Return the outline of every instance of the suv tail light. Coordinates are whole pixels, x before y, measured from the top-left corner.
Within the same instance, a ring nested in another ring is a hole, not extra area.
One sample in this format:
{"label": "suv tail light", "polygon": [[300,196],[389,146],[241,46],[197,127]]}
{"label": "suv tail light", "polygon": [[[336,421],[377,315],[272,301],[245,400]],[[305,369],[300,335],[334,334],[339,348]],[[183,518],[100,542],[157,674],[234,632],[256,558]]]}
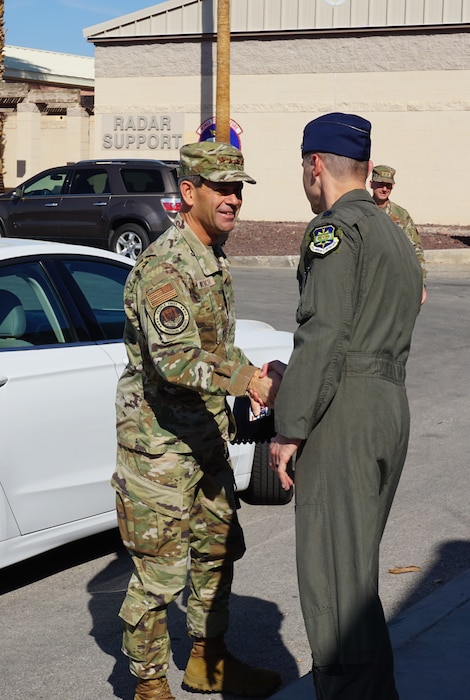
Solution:
{"label": "suv tail light", "polygon": [[181,198],[174,196],[176,197],[166,197],[161,199],[161,203],[166,213],[176,213],[181,211]]}

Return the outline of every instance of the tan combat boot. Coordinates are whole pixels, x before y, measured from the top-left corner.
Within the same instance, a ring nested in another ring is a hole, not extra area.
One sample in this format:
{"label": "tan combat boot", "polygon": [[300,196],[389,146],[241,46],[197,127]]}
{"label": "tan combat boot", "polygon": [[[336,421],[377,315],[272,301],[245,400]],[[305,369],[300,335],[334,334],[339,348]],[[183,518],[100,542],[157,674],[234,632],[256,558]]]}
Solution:
{"label": "tan combat boot", "polygon": [[175,699],[170,690],[167,679],[164,675],[163,677],[151,679],[139,679],[136,689],[134,700],[175,700]]}
{"label": "tan combat boot", "polygon": [[195,640],[193,646],[183,679],[183,686],[192,691],[207,692],[228,692],[238,696],[263,697],[270,695],[281,683],[281,676],[276,672],[269,670],[254,668],[238,660],[227,651],[223,638],[219,638]]}

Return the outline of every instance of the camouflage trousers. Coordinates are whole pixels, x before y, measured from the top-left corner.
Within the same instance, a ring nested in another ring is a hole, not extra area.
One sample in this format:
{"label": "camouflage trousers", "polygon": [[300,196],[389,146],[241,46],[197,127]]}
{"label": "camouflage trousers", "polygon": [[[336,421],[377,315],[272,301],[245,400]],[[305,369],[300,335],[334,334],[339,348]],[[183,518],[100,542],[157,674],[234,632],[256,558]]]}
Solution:
{"label": "camouflage trousers", "polygon": [[228,627],[228,602],[233,576],[233,562],[242,557],[245,551],[243,533],[237,517],[233,474],[226,445],[222,444],[199,455],[169,453],[159,456],[150,457],[119,448],[117,467],[112,483],[116,490],[117,511],[120,534],[135,566],[120,613],[124,624],[123,651],[130,659],[130,672],[145,679],[166,675],[171,650],[167,624],[167,606],[178,597],[186,584],[189,564],[190,593],[187,605],[187,626],[189,635],[195,637],[213,637],[223,635]]}

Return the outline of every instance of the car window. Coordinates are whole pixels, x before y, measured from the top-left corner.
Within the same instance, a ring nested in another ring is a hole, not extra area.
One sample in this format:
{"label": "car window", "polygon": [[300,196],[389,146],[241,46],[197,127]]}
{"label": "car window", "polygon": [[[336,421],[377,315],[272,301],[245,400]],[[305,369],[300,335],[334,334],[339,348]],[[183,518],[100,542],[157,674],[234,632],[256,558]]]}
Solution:
{"label": "car window", "polygon": [[165,187],[162,174],[159,169],[145,168],[127,168],[121,170],[121,174],[124,185],[127,192],[160,194],[165,192]]}
{"label": "car window", "polygon": [[104,261],[72,259],[74,260],[64,260],[63,263],[70,273],[86,299],[107,340],[122,340],[125,320],[123,304],[124,285],[131,268]]}
{"label": "car window", "polygon": [[0,266],[0,351],[6,349],[18,349],[71,342],[74,338],[69,322],[59,302],[56,297],[47,277],[39,263],[32,262]]}
{"label": "car window", "polygon": [[46,174],[30,182],[23,188],[23,197],[60,195],[62,193],[67,175],[67,170],[65,170]]}
{"label": "car window", "polygon": [[93,168],[94,169],[82,169],[74,172],[72,179],[70,190],[70,194],[103,194],[110,193],[110,188],[108,176],[106,170]]}

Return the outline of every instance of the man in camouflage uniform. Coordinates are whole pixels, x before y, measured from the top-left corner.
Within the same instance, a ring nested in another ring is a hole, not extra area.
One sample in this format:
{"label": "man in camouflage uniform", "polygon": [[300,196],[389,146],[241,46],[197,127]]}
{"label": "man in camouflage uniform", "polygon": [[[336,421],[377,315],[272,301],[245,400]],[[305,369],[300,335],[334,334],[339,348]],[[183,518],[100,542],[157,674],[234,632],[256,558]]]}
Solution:
{"label": "man in camouflage uniform", "polygon": [[372,196],[375,202],[405,233],[411,242],[418,258],[422,269],[423,285],[422,304],[426,299],[426,279],[427,273],[423,248],[418,230],[407,210],[397,205],[389,199],[390,194],[393,189],[395,182],[394,178],[396,170],[386,165],[378,165],[373,168],[371,176],[370,185],[372,192]]}
{"label": "man in camouflage uniform", "polygon": [[130,658],[130,670],[138,679],[135,700],[173,700],[166,678],[170,655],[170,641],[167,629],[167,606],[178,597],[186,584],[189,555],[190,594],[187,605],[187,626],[194,643],[182,683],[191,690],[203,692],[229,692],[239,695],[263,696],[271,693],[281,682],[277,673],[244,665],[229,653],[224,645],[234,561],[242,557],[246,547],[238,520],[233,472],[229,461],[227,443],[234,435],[233,420],[225,397],[250,395],[262,404],[272,405],[277,388],[275,374],[265,378],[234,343],[235,326],[232,281],[221,245],[233,228],[241,206],[243,182],[255,183],[244,171],[242,152],[227,144],[203,142],[183,146],[180,153],[180,191],[183,209],[171,228],[141,254],[126,284],[124,304],[127,317],[124,336],[129,362],[119,381],[117,395],[118,464],[112,482],[116,490],[119,530],[135,566],[120,613],[124,623],[123,652]]}

